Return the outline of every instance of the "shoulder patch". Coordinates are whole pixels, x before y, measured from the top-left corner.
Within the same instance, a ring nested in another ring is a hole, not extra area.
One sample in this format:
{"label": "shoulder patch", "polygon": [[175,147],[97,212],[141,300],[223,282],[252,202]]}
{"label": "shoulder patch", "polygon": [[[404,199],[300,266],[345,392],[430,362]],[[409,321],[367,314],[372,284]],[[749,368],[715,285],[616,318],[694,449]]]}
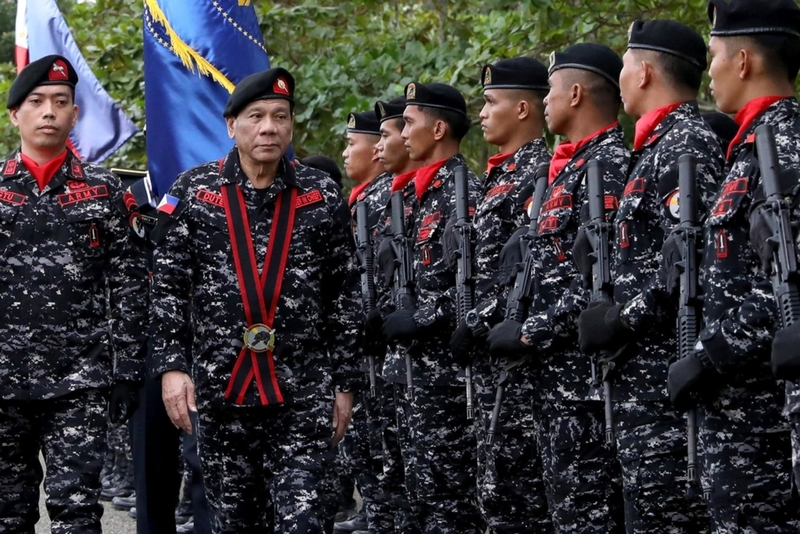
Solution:
{"label": "shoulder patch", "polygon": [[144,239],[146,234],[143,221],[141,215],[137,212],[132,212],[129,218],[129,223],[131,228],[136,235],[140,238]]}
{"label": "shoulder patch", "polygon": [[73,192],[58,195],[58,202],[62,207],[68,205],[83,201],[99,198],[109,197],[108,189],[106,185],[98,185],[100,186],[90,187]]}
{"label": "shoulder patch", "polygon": [[18,206],[23,205],[26,199],[24,195],[10,191],[4,190],[0,190],[0,201]]}
{"label": "shoulder patch", "polygon": [[665,202],[665,205],[670,216],[677,221],[680,220],[679,192],[680,190],[676,189],[668,195]]}
{"label": "shoulder patch", "polygon": [[296,200],[295,208],[300,208],[304,207],[320,202],[324,201],[322,193],[318,190],[315,190],[308,193],[298,196]]}
{"label": "shoulder patch", "polygon": [[506,184],[499,185],[489,190],[486,195],[486,199],[488,199],[498,195],[507,193],[514,189],[515,186],[514,183],[508,183]]}
{"label": "shoulder patch", "polygon": [[11,176],[16,174],[18,163],[16,159],[11,159],[6,161],[4,170],[3,171],[3,176]]}

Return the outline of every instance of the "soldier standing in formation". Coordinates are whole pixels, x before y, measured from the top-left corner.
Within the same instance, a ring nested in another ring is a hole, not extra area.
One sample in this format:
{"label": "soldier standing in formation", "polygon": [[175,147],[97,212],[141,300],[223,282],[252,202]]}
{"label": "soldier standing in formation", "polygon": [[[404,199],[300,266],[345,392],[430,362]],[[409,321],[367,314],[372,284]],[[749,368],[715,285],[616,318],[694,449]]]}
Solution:
{"label": "soldier standing in formation", "polygon": [[118,177],[100,166],[81,162],[66,143],[79,114],[73,95],[79,78],[68,59],[54,54],[30,63],[13,82],[7,100],[11,121],[20,131],[21,148],[0,163],[0,275],[3,345],[0,354],[0,511],[0,532],[33,532],[39,517],[39,486],[42,481],[41,453],[47,466],[44,481],[47,509],[55,532],[101,533],[102,506],[97,502],[101,491],[100,473],[105,457],[107,418],[121,424],[134,412],[138,383],[143,379],[147,293],[147,273],[141,241],[135,242],[142,222],[131,194],[126,194]]}
{"label": "soldier standing in formation", "polygon": [[[291,162],[285,155],[293,134],[295,81],[285,69],[275,68],[249,76],[237,85],[224,111],[229,134],[237,144],[225,157],[182,173],[161,203],[154,256],[152,330],[155,356],[151,372],[161,376],[164,400],[172,422],[192,432],[188,411],[199,411],[198,434],[213,532],[268,532],[274,519],[278,532],[329,533],[337,507],[335,483],[335,446],[344,434],[350,419],[354,389],[360,387],[360,330],[363,320],[359,299],[348,208],[338,187],[325,174]],[[185,355],[190,349],[194,357],[190,379]],[[189,348],[190,308],[193,339]],[[331,407],[335,432],[331,437]]]}

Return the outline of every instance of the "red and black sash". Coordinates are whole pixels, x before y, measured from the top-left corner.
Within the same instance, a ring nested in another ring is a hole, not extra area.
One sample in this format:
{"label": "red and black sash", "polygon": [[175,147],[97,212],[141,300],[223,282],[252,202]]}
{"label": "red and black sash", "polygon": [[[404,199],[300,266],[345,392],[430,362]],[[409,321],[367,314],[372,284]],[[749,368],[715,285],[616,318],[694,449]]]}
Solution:
{"label": "red and black sash", "polygon": [[[263,324],[271,330],[279,297],[293,229],[297,195],[297,189],[292,187],[281,191],[277,197],[274,217],[270,231],[268,248],[262,270],[259,274],[244,198],[241,189],[235,184],[227,184],[221,187],[238,281],[243,300],[248,329]],[[257,351],[245,343],[236,361],[225,395],[225,399],[232,399],[235,404],[243,404],[250,384],[255,380],[262,405],[279,404],[284,402],[275,371],[273,350]]]}

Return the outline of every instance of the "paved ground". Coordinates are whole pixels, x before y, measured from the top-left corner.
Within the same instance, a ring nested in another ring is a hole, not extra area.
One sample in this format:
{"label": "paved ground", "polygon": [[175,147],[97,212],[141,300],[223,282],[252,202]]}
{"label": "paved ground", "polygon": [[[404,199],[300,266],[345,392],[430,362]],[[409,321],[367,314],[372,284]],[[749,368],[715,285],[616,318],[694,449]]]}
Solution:
{"label": "paved ground", "polygon": [[[129,517],[126,512],[120,511],[113,508],[110,503],[104,503],[105,507],[105,511],[102,520],[104,534],[136,534],[136,525],[135,520]],[[42,496],[40,500],[40,510],[41,518],[36,527],[36,534],[49,534],[50,530],[50,524],[44,504],[44,497]]]}

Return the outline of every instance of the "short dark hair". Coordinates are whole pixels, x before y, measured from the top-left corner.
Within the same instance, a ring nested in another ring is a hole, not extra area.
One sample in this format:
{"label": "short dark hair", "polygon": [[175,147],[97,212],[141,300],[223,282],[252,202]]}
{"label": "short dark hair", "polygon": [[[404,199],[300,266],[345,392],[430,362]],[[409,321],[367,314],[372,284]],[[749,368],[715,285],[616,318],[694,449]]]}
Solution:
{"label": "short dark hair", "polygon": [[703,70],[686,60],[672,54],[652,50],[640,49],[631,49],[638,58],[646,58],[646,60],[652,62],[664,74],[666,79],[672,84],[684,89],[689,90],[694,94],[698,94],[702,81]]}
{"label": "short dark hair", "polygon": [[510,89],[509,92],[513,93],[513,98],[520,100],[526,100],[532,105],[538,114],[539,118],[543,120],[544,118],[544,105],[543,100],[548,95],[548,90],[519,88],[521,89]]}
{"label": "short dark hair", "polygon": [[753,34],[727,38],[721,35],[722,39],[730,39],[734,46],[745,48],[749,46],[755,49],[756,53],[764,58],[767,71],[772,73],[776,72],[785,73],[788,81],[794,83],[800,70],[800,39],[793,36],[781,34]]}
{"label": "short dark hair", "polygon": [[467,116],[454,110],[425,106],[417,106],[422,113],[435,120],[442,120],[448,125],[451,136],[459,142],[466,136],[471,124]]}
{"label": "short dark hair", "polygon": [[403,130],[405,126],[405,122],[404,118],[401,116],[394,119],[389,119],[391,120],[393,125],[397,130],[401,131]]}
{"label": "short dark hair", "polygon": [[571,85],[577,83],[583,86],[590,96],[591,101],[597,109],[607,115],[608,119],[612,120],[618,116],[621,103],[621,97],[619,88],[600,75],[590,71],[582,69],[564,69],[567,74],[563,79],[564,85]]}

